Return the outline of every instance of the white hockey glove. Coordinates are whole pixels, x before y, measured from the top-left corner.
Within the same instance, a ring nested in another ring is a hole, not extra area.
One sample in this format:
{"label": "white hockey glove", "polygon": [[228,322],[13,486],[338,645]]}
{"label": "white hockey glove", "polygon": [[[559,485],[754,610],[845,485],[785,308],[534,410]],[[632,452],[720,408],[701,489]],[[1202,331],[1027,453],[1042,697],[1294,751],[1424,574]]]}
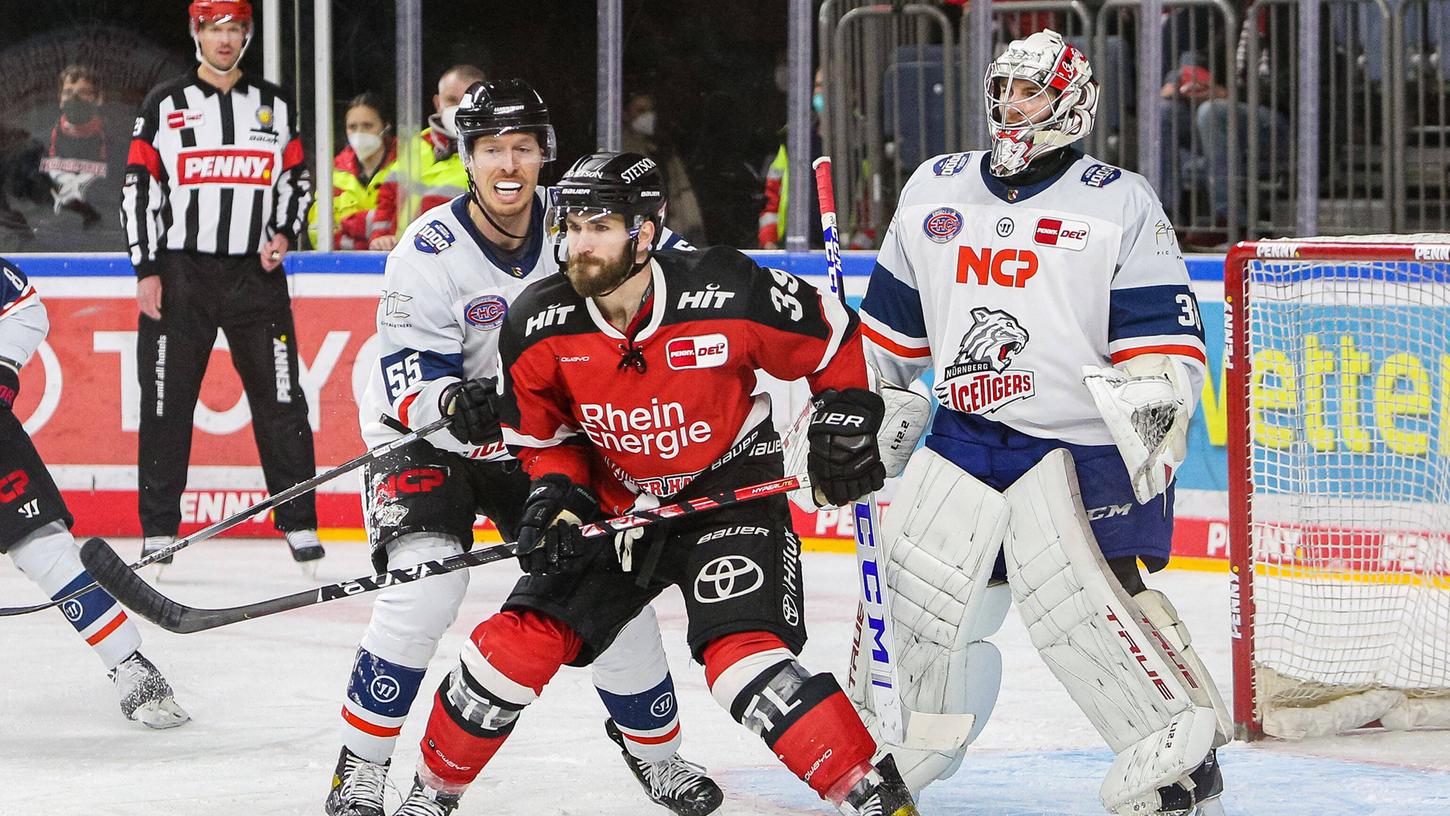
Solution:
{"label": "white hockey glove", "polygon": [[1165,491],[1186,456],[1186,436],[1194,403],[1189,375],[1184,365],[1168,355],[1146,354],[1125,361],[1114,367],[1083,366],[1084,381],[1106,423],[1126,465],[1137,502],[1143,504]]}
{"label": "white hockey glove", "polygon": [[[877,437],[880,456],[887,478],[900,476],[931,419],[932,406],[929,399],[919,392],[882,382],[878,389],[884,404],[884,417]],[[783,443],[786,475],[806,473],[809,448],[807,435],[814,410],[813,404],[808,404],[784,434]],[[790,492],[789,497],[802,511],[813,512],[819,509],[811,489],[803,488]]]}

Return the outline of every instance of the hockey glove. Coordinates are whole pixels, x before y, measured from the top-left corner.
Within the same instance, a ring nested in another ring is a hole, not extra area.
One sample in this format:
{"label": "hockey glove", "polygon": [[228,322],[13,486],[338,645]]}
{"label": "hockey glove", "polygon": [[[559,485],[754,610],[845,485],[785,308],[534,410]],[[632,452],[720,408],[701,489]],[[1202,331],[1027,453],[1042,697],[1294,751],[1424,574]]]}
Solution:
{"label": "hockey glove", "polygon": [[599,499],[589,488],[574,483],[562,474],[547,474],[533,481],[520,522],[515,552],[524,571],[533,574],[556,574],[568,568],[568,562],[586,553],[586,541],[579,534],[579,525],[599,515]]}
{"label": "hockey glove", "polygon": [[496,381],[492,378],[477,378],[451,384],[444,388],[439,399],[440,412],[445,416],[455,417],[448,430],[460,441],[475,446],[486,446],[499,442],[502,438],[499,419]]}
{"label": "hockey glove", "polygon": [[20,385],[18,371],[8,360],[0,358],[0,410],[12,411],[14,402],[18,395]]}
{"label": "hockey glove", "polygon": [[1186,455],[1186,437],[1194,403],[1189,373],[1181,362],[1162,354],[1146,354],[1125,361],[1111,368],[1083,366],[1084,382],[1093,398],[1124,460],[1136,499],[1141,505],[1167,490]]}
{"label": "hockey glove", "polygon": [[815,411],[808,431],[809,447],[807,466],[818,504],[841,506],[883,487],[885,472],[876,438],[884,415],[884,402],[879,395],[866,389],[853,388],[842,391],[828,390],[815,397]]}

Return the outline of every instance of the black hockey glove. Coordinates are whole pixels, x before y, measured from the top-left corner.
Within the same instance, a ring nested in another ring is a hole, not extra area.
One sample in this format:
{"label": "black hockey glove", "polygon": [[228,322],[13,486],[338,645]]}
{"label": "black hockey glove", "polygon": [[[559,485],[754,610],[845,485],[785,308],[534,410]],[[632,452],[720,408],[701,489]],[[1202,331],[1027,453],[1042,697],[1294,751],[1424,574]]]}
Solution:
{"label": "black hockey glove", "polygon": [[555,574],[567,570],[569,562],[588,552],[587,541],[579,533],[579,525],[600,515],[598,498],[589,488],[574,483],[562,474],[547,474],[533,481],[519,524],[515,552],[524,571],[533,574]]}
{"label": "black hockey glove", "polygon": [[18,370],[10,364],[8,360],[0,359],[0,410],[12,411],[15,399],[19,396],[19,379]]}
{"label": "black hockey glove", "polygon": [[440,412],[445,416],[453,416],[455,420],[448,426],[451,433],[460,441],[475,446],[488,446],[501,440],[496,382],[493,378],[478,378],[450,384],[442,391],[439,401]]}
{"label": "black hockey glove", "polygon": [[815,397],[815,410],[808,430],[809,450],[807,457],[807,467],[818,504],[842,506],[884,486],[885,472],[878,449],[877,436],[884,414],[883,400],[879,395],[866,389],[853,388],[842,391],[828,390]]}

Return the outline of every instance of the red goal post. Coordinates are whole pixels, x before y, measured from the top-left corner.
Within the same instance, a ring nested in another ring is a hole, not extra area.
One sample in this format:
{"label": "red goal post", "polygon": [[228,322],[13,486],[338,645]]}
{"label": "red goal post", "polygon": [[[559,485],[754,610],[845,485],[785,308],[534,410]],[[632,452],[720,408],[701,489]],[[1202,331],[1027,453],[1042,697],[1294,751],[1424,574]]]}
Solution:
{"label": "red goal post", "polygon": [[1450,234],[1292,239],[1239,243],[1226,257],[1224,318],[1227,397],[1234,720],[1241,738],[1317,736],[1372,725],[1397,728],[1450,725]]}

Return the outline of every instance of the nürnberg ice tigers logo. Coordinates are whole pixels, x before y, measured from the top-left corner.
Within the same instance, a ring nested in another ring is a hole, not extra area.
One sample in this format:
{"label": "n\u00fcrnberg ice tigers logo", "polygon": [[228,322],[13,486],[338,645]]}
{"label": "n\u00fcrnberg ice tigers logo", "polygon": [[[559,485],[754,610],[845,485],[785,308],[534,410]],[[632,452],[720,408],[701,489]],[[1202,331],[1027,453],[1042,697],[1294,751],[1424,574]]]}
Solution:
{"label": "n\u00fcrnberg ice tigers logo", "polygon": [[932,389],[944,407],[966,413],[990,413],[1016,400],[1029,398],[1035,395],[1035,372],[1011,367],[1013,361],[1029,342],[1029,334],[1015,317],[1005,311],[976,307],[970,313],[975,323],[963,335],[957,356],[945,369],[942,377]]}
{"label": "n\u00fcrnberg ice tigers logo", "polygon": [[1003,311],[977,307],[970,311],[976,323],[963,337],[957,357],[952,366],[961,365],[975,361],[985,361],[993,371],[1001,372],[1007,369],[1014,356],[1024,348],[1029,339],[1029,335],[1013,316]]}

